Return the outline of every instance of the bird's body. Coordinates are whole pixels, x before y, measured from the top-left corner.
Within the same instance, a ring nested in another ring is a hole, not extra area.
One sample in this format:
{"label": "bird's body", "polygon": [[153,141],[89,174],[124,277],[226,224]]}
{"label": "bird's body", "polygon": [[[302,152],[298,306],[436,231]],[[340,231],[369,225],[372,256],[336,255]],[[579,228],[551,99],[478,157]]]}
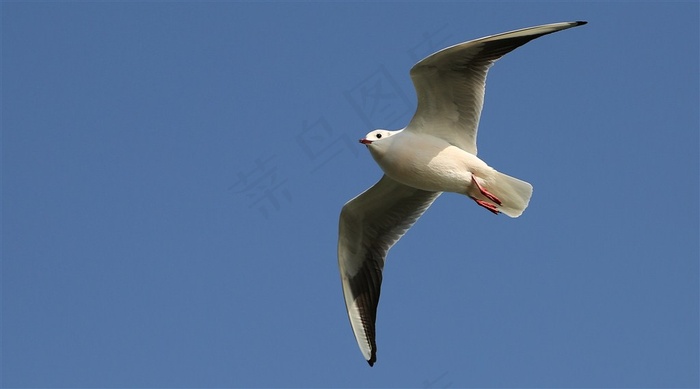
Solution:
{"label": "bird's body", "polygon": [[[403,130],[395,132],[381,142],[374,142],[368,146],[372,156],[388,177],[402,184],[425,191],[440,192],[451,192],[466,195],[474,199],[490,201],[479,189],[479,186],[489,188],[491,193],[502,201],[498,211],[513,217],[519,216],[526,207],[533,189],[528,183],[506,176],[513,180],[503,179],[504,175],[491,167],[475,155],[449,143],[442,139],[425,133],[418,133],[405,136]],[[522,183],[512,190],[519,190],[521,194],[513,196],[511,188],[515,183],[511,180]],[[478,181],[479,185],[474,184],[474,180]]]}
{"label": "bird's body", "polygon": [[403,184],[426,191],[445,192],[452,192],[466,194],[472,180],[471,171],[478,171],[478,176],[486,175],[493,170],[477,157],[437,137],[422,134],[417,136],[403,136],[403,130],[382,142],[376,142],[368,147],[372,156],[387,176]]}
{"label": "bird's body", "polygon": [[476,136],[484,95],[486,75],[491,65],[505,54],[540,36],[581,25],[587,22],[565,22],[532,27],[486,37],[452,46],[434,53],[417,63],[410,71],[418,98],[418,107],[411,121],[404,129],[396,131],[374,130],[359,141],[367,146],[371,154],[385,174],[378,183],[343,205],[339,222],[338,261],[346,306],[352,328],[361,351],[371,366],[376,360],[375,321],[385,259],[389,250],[443,192],[452,192],[468,196],[478,204],[495,214],[502,213],[514,218],[520,216],[528,205],[532,192],[532,185],[499,172],[477,157]]}

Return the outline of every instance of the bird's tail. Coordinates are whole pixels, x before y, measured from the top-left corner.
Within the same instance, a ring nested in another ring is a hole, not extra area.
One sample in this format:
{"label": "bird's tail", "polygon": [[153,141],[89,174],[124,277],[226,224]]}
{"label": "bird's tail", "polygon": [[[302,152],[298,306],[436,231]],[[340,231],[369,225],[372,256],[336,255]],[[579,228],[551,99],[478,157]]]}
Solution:
{"label": "bird's tail", "polygon": [[521,215],[528,205],[533,191],[532,185],[527,182],[518,179],[496,171],[496,175],[492,181],[488,183],[488,190],[501,200],[502,204],[497,209],[510,217],[515,218]]}

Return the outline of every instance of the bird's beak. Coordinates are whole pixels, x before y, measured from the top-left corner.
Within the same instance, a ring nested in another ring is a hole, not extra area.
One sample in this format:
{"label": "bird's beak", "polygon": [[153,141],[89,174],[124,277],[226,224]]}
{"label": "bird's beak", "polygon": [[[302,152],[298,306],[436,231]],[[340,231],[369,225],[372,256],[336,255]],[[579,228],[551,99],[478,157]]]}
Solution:
{"label": "bird's beak", "polygon": [[365,138],[361,139],[358,141],[363,144],[368,145],[372,143],[372,141]]}

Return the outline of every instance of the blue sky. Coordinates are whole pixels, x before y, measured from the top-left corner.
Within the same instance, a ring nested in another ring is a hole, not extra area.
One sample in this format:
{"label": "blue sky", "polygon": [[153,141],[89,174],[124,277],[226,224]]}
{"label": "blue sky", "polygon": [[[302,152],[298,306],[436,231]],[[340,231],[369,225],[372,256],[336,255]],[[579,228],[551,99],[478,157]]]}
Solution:
{"label": "blue sky", "polygon": [[[384,3],[4,2],[2,10],[2,384],[7,387],[694,387],[699,384],[699,217],[698,2],[508,2]],[[414,113],[415,97],[407,71],[419,58],[448,45],[517,28],[570,20],[588,20],[588,25],[538,39],[506,56],[491,69],[479,135],[479,156],[497,169],[534,184],[533,200],[521,219],[494,216],[463,196],[444,194],[389,253],[377,322],[378,362],[370,369],[358,350],[345,313],[336,259],[338,214],[343,204],[378,180],[382,173],[358,139],[374,128],[401,129]]]}

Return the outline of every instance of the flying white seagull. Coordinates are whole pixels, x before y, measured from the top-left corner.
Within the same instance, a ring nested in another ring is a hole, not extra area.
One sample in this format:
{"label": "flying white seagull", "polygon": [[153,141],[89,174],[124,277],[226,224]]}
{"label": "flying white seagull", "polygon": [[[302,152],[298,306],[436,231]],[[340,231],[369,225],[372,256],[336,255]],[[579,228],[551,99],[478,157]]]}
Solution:
{"label": "flying white seagull", "polygon": [[376,184],[344,205],[340,215],[338,249],[338,260],[346,307],[352,328],[361,352],[372,367],[376,360],[375,322],[385,259],[388,251],[428,208],[442,192],[453,192],[468,196],[481,206],[495,214],[502,213],[514,218],[520,216],[528,205],[533,187],[528,183],[498,172],[477,157],[476,137],[478,124],[483,104],[487,72],[496,60],[525,43],[544,35],[585,24],[584,20],[543,25],[490,36],[458,44],[439,51],[418,62],[410,71],[417,95],[417,110],[407,127],[397,131],[374,130],[361,139],[385,174]]}

